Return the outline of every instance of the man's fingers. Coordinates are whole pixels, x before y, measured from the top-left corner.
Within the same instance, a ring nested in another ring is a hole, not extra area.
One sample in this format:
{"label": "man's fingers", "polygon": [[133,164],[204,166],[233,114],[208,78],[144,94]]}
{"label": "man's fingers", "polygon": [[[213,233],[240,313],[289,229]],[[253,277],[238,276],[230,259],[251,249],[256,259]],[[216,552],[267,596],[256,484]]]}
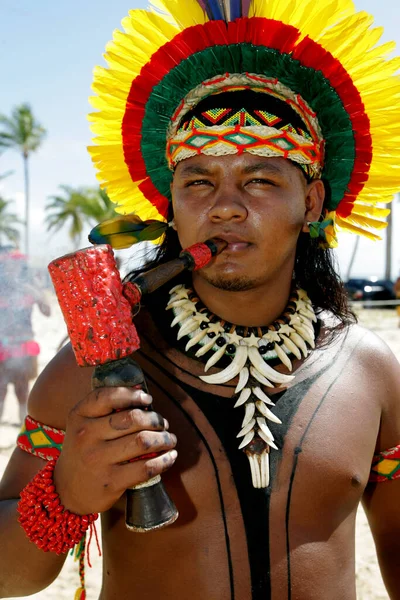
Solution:
{"label": "man's fingers", "polygon": [[134,433],[144,430],[155,431],[164,431],[169,425],[167,421],[158,413],[137,408],[132,410],[116,412],[99,420],[99,431],[101,431],[102,438],[106,440],[112,440]]}
{"label": "man's fingers", "polygon": [[82,417],[91,418],[97,418],[109,415],[115,411],[120,411],[135,407],[142,408],[146,408],[150,406],[152,402],[152,397],[140,389],[119,387],[117,388],[105,387],[94,390],[80,402],[75,407],[72,412]]}
{"label": "man's fingers", "polygon": [[122,465],[117,465],[115,468],[118,474],[118,481],[121,486],[121,492],[126,489],[130,488],[145,482],[163,473],[173,466],[177,458],[178,454],[176,450],[172,450],[157,457],[146,460],[146,459],[133,463]]}
{"label": "man's fingers", "polygon": [[175,448],[177,441],[176,436],[166,431],[159,432],[151,431],[140,431],[140,432],[111,441],[107,443],[108,447],[107,449],[111,461],[115,464],[122,463],[149,454],[167,452]]}

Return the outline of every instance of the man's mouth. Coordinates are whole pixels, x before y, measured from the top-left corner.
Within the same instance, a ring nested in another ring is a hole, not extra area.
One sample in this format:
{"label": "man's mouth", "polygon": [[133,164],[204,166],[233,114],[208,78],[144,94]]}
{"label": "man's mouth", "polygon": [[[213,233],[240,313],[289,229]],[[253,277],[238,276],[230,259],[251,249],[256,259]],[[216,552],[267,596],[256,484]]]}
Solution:
{"label": "man's mouth", "polygon": [[239,253],[247,249],[252,244],[246,240],[241,237],[234,234],[222,234],[220,235],[215,235],[214,237],[218,238],[227,242],[228,246],[226,248],[223,252]]}

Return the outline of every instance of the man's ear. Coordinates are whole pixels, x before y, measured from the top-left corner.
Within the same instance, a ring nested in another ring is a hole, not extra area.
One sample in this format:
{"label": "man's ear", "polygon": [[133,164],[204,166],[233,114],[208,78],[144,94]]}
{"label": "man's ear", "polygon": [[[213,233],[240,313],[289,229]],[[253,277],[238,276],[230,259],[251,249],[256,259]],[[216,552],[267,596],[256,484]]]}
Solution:
{"label": "man's ear", "polygon": [[325,188],[322,180],[318,179],[307,185],[305,204],[306,204],[306,210],[304,219],[303,232],[309,232],[309,227],[306,223],[313,222],[318,222],[322,213],[325,199]]}

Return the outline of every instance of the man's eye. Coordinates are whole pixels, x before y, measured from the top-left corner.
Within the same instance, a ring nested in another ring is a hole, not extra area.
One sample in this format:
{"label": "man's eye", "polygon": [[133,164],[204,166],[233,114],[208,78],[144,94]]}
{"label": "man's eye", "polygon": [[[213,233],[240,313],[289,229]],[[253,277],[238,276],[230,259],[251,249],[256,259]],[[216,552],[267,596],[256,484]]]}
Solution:
{"label": "man's eye", "polygon": [[248,182],[250,184],[254,184],[252,183],[266,185],[271,185],[275,186],[276,184],[276,183],[270,180],[265,179],[261,178],[255,178]]}
{"label": "man's eye", "polygon": [[206,180],[194,180],[196,181],[191,181],[186,184],[186,187],[197,186],[207,185],[211,185],[211,182],[210,182]]}

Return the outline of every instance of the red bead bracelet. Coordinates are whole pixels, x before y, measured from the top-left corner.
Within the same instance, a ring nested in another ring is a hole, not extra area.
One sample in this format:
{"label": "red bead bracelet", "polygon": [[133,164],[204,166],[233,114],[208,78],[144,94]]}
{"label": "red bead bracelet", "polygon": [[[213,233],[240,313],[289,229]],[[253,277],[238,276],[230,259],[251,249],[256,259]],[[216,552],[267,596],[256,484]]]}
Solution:
{"label": "red bead bracelet", "polygon": [[20,494],[21,498],[18,504],[19,520],[29,539],[45,552],[51,551],[59,555],[67,552],[80,542],[88,529],[98,517],[96,513],[82,516],[72,513],[64,508],[55,489],[53,478],[54,469],[57,461],[53,459],[44,467],[24,489]]}

